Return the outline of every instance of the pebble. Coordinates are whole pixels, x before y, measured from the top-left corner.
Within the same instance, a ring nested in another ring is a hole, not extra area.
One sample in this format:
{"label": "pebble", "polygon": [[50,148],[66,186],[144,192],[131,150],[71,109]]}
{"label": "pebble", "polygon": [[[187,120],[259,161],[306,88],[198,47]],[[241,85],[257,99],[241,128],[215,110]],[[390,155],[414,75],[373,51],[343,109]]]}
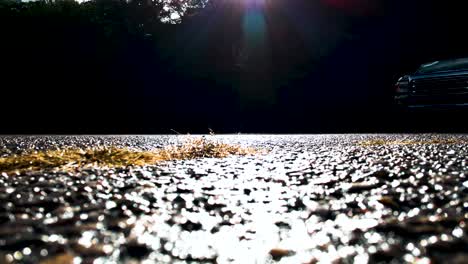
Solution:
{"label": "pebble", "polygon": [[294,254],[294,252],[290,250],[278,248],[274,248],[269,251],[269,253],[272,257],[275,260],[279,260],[284,257],[287,256]]}
{"label": "pebble", "polygon": [[151,252],[151,249],[144,245],[136,243],[129,243],[125,245],[124,245],[121,252],[121,257],[124,258],[128,257],[138,259],[142,259],[146,256]]}

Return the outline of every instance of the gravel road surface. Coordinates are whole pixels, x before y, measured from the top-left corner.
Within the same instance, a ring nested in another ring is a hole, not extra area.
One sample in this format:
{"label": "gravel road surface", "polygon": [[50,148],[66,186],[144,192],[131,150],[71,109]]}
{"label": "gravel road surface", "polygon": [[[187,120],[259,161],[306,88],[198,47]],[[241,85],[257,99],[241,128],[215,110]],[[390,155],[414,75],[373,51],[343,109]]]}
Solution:
{"label": "gravel road surface", "polygon": [[[172,161],[157,165],[116,169],[96,168],[79,169],[74,172],[37,172],[0,175],[0,263],[243,263],[468,263],[468,135],[231,135],[208,137],[219,141],[264,149],[270,152],[253,156]],[[2,136],[0,140],[0,155],[5,156],[33,149],[38,150],[68,146],[86,147],[111,146],[148,150],[182,142],[185,136]]]}

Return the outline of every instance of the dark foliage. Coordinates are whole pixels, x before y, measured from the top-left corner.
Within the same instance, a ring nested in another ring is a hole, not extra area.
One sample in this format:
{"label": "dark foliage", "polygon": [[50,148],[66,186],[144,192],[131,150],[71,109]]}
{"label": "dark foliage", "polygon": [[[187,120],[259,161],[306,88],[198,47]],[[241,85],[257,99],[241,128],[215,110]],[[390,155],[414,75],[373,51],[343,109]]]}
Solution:
{"label": "dark foliage", "polygon": [[422,1],[381,1],[366,12],[348,12],[320,1],[299,0],[281,1],[265,0],[269,3],[264,11],[266,43],[251,56],[246,56],[245,8],[246,2],[225,0],[208,3],[205,8],[185,10],[176,5],[171,8],[185,14],[177,24],[162,23],[160,19],[171,17],[159,2],[140,0],[127,1],[111,0],[97,0],[79,4],[72,1],[45,1],[22,3],[0,0],[1,80],[4,119],[0,132],[145,133],[169,133],[170,128],[183,132],[205,132],[210,128],[224,132],[300,132],[393,130],[397,124],[388,120],[396,117],[391,109],[393,84],[397,77],[416,68],[418,64],[435,59],[466,56],[468,43],[458,35],[464,27],[461,5]]}

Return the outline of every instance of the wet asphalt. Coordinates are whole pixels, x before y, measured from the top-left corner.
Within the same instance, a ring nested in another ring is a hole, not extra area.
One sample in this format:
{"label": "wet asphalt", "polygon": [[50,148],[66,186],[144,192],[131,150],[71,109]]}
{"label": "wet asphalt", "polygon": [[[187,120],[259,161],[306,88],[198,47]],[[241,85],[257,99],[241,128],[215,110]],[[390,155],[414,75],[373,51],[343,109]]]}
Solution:
{"label": "wet asphalt", "polygon": [[[207,137],[217,141],[259,148],[269,152],[252,156],[173,161],[144,167],[110,168],[84,168],[71,172],[50,171],[0,175],[0,263],[295,263],[468,263],[468,135],[427,135],[236,135]],[[33,149],[38,150],[69,146],[84,147],[113,146],[149,150],[183,142],[186,136],[2,136],[0,140],[0,155],[5,156]],[[369,141],[412,141],[420,143],[363,146],[359,143]]]}

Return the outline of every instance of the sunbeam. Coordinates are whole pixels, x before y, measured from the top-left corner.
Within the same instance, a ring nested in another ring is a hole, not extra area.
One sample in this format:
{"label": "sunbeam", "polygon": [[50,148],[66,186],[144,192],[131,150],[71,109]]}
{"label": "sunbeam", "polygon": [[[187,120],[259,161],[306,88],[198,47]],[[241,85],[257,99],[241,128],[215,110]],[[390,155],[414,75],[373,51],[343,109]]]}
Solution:
{"label": "sunbeam", "polygon": [[270,48],[268,36],[268,28],[265,10],[265,0],[247,0],[244,4],[244,9],[242,21],[242,26],[243,36],[240,56],[238,65],[243,73],[242,77],[241,94],[245,99],[269,104],[274,102],[274,93],[270,87],[271,75],[269,71],[271,60]]}

